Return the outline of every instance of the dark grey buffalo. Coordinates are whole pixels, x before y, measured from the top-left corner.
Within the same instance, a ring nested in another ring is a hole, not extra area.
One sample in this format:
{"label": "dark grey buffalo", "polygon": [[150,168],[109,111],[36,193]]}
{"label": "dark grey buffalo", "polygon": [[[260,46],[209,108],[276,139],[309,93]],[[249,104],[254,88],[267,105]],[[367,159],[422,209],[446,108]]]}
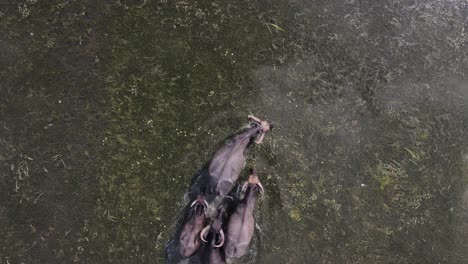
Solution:
{"label": "dark grey buffalo", "polygon": [[[236,182],[245,164],[244,153],[249,144],[254,141],[258,144],[261,143],[265,135],[270,129],[270,123],[259,119],[253,116],[248,116],[251,121],[250,126],[243,131],[235,135],[229,140],[227,144],[217,151],[211,160],[205,164],[201,170],[193,178],[189,190],[186,195],[187,200],[194,201],[191,207],[189,203],[181,213],[174,227],[175,231],[167,243],[165,249],[166,259],[167,263],[173,264],[178,263],[224,263],[224,250],[222,247],[225,238],[221,226],[226,213],[224,212],[216,214],[216,209],[223,199],[230,191]],[[206,220],[212,218],[215,216],[212,224],[206,229],[200,230]],[[210,243],[201,243],[196,234],[203,234],[201,237]],[[217,229],[217,233],[213,231]],[[204,261],[208,259],[211,261]]]}
{"label": "dark grey buffalo", "polygon": [[215,154],[209,165],[208,170],[210,178],[209,183],[210,187],[210,191],[217,195],[224,197],[232,188],[245,164],[244,152],[252,138],[257,138],[255,142],[257,143],[261,143],[266,132],[270,131],[270,125],[267,121],[263,121],[253,116],[249,116],[249,119],[252,120],[251,127],[242,133],[234,136],[230,141]]}
{"label": "dark grey buffalo", "polygon": [[203,259],[203,263],[216,264],[222,264],[226,263],[223,250],[223,246],[225,241],[225,236],[224,232],[222,228],[226,215],[225,209],[222,206],[218,211],[217,216],[213,220],[211,224],[207,226],[201,231],[200,236],[201,240],[206,243],[205,246],[202,259]]}
{"label": "dark grey buffalo", "polygon": [[180,244],[180,254],[184,257],[188,257],[194,254],[199,248],[201,243],[199,235],[205,224],[206,218],[205,213],[205,209],[208,205],[206,201],[204,196],[199,195],[196,200],[192,202],[191,206],[189,220],[183,225],[179,240]]}
{"label": "dark grey buffalo", "polygon": [[237,206],[234,212],[229,219],[227,229],[227,240],[225,246],[225,253],[227,258],[238,258],[244,255],[251,241],[253,234],[255,225],[255,221],[253,213],[258,195],[260,191],[263,191],[263,187],[254,171],[252,169],[252,173],[249,177],[247,182],[243,186],[243,190],[245,190],[245,194],[243,199]]}

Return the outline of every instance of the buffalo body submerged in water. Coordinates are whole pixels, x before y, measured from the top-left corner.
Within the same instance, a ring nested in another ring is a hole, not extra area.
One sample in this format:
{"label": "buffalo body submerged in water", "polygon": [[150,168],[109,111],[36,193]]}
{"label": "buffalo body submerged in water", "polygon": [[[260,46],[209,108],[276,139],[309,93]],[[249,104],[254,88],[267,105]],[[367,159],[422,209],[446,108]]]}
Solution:
{"label": "buffalo body submerged in water", "polygon": [[[258,185],[252,184],[254,175],[249,177],[249,183],[246,187],[244,200],[238,205],[229,222],[228,232],[234,233],[236,229],[241,233],[243,237],[234,237],[234,235],[228,235],[229,247],[226,247],[223,226],[227,215],[222,205],[215,216],[208,208],[217,208],[219,203],[231,190],[237,181],[245,164],[244,152],[253,140],[258,144],[262,142],[266,133],[270,130],[270,123],[259,119],[253,116],[248,116],[251,121],[249,128],[231,138],[228,143],[218,150],[210,161],[197,175],[188,192],[189,203],[182,213],[173,236],[166,245],[166,258],[168,264],[185,263],[225,263],[224,247],[231,252],[228,257],[238,257],[244,254],[252,237],[255,224],[253,217],[253,210],[258,191],[253,186],[261,186],[256,177]],[[206,221],[212,218],[213,220],[210,225],[202,229]],[[242,221],[237,220],[241,214],[249,216]],[[201,240],[207,242],[202,244]]]}
{"label": "buffalo body submerged in water", "polygon": [[227,258],[239,258],[245,255],[247,249],[251,241],[253,234],[255,225],[255,221],[253,213],[259,192],[264,190],[255,172],[252,172],[247,182],[244,184],[243,189],[245,193],[243,200],[238,204],[233,214],[230,216],[227,228],[227,241],[225,245],[225,250]]}

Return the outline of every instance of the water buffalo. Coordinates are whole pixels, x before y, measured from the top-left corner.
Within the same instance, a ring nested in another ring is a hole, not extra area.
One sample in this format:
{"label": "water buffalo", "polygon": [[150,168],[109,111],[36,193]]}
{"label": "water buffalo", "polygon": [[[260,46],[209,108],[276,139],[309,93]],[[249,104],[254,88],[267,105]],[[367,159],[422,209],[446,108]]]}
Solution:
{"label": "water buffalo", "polygon": [[266,132],[270,131],[270,125],[267,121],[263,121],[253,116],[248,117],[253,121],[250,128],[242,133],[235,136],[222,148],[215,154],[209,165],[208,170],[210,178],[209,185],[212,192],[223,197],[229,192],[238,178],[245,164],[244,152],[251,140],[253,138],[257,137],[256,143],[261,143]]}
{"label": "water buffalo", "polygon": [[207,226],[201,231],[200,236],[201,240],[207,243],[204,250],[203,257],[204,263],[215,264],[226,264],[222,246],[224,245],[225,239],[225,235],[222,226],[226,216],[225,208],[220,207],[217,216],[213,220],[211,224]]}
{"label": "water buffalo", "polygon": [[248,179],[248,181],[242,186],[245,193],[243,200],[238,204],[234,212],[229,219],[227,229],[227,240],[225,246],[225,253],[227,258],[237,258],[241,257],[245,254],[253,235],[255,224],[253,213],[258,195],[260,191],[263,191],[263,187],[260,182],[254,170],[251,170],[251,174]]}
{"label": "water buffalo", "polygon": [[[200,171],[193,178],[189,190],[186,194],[186,199],[194,202],[183,210],[175,225],[175,231],[167,243],[165,249],[166,261],[171,264],[178,263],[224,263],[224,233],[221,227],[226,216],[224,209],[217,212],[216,209],[235,184],[245,164],[244,153],[249,144],[254,141],[258,144],[261,143],[265,135],[271,128],[269,121],[263,121],[253,116],[248,116],[251,121],[250,126],[240,133],[233,136],[228,143],[218,150],[210,161],[206,163]],[[213,223],[206,228],[201,230],[206,220],[214,217]],[[209,241],[209,243],[201,243],[200,240]]]}
{"label": "water buffalo", "polygon": [[183,225],[179,240],[180,244],[180,254],[184,257],[188,257],[194,254],[199,248],[201,243],[199,235],[205,224],[206,218],[205,209],[208,205],[203,195],[198,195],[197,199],[192,202],[190,211],[189,220]]}

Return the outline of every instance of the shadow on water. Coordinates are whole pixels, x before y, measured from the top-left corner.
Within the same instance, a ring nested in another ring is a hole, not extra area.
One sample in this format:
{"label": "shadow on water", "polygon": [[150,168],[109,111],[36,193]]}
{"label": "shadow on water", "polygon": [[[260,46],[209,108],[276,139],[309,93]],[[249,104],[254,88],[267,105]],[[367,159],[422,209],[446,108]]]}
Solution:
{"label": "shadow on water", "polygon": [[256,214],[259,227],[250,253],[254,256],[248,263],[468,263],[467,179],[468,175],[468,66],[467,1],[175,1],[41,1],[0,2],[0,212],[0,263],[164,263],[164,247],[178,213],[186,204],[182,198],[194,173],[219,147],[225,136],[235,132],[249,112],[267,117],[276,124],[275,132],[247,159],[247,167],[255,164],[266,190],[257,207]]}

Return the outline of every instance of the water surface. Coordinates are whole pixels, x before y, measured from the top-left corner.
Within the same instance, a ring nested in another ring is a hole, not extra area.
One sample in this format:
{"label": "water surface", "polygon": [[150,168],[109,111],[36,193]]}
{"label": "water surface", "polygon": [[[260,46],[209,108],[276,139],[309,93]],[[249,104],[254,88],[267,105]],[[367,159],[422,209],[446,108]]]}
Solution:
{"label": "water surface", "polygon": [[246,124],[245,116],[250,113],[273,121],[276,125],[263,144],[250,149],[247,164],[256,167],[266,191],[257,208],[258,231],[246,263],[468,263],[468,34],[468,4],[464,1],[307,1],[303,0],[263,1],[46,1],[29,0],[0,2],[0,252],[0,263],[163,263],[165,243],[184,203],[183,196],[193,175],[233,133]]}

